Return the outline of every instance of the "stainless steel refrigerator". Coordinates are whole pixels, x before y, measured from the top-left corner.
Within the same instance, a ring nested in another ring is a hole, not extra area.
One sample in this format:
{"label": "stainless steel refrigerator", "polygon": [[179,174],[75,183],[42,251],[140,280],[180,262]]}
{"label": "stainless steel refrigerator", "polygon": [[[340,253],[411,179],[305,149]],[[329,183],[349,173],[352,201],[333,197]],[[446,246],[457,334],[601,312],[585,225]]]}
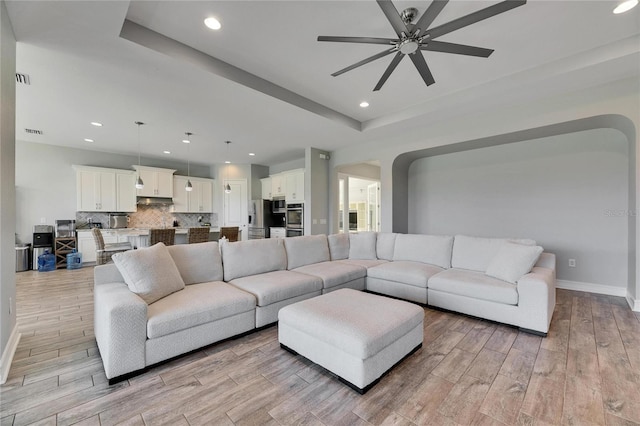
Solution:
{"label": "stainless steel refrigerator", "polygon": [[[269,238],[269,228],[273,226],[285,226],[281,223],[279,224],[275,223],[278,219],[277,215],[272,214],[271,209],[271,202],[267,200],[258,199],[260,200],[251,200],[249,204],[249,218],[248,239],[256,239]],[[278,215],[283,218],[284,218],[284,215]]]}

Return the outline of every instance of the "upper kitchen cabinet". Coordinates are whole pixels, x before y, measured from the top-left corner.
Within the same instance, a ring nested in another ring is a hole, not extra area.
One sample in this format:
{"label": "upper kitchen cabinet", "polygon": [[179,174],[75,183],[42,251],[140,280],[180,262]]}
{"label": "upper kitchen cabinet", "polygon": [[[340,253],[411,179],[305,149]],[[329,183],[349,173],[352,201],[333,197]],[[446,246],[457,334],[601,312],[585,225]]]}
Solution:
{"label": "upper kitchen cabinet", "polygon": [[262,199],[268,200],[272,200],[273,197],[272,192],[272,180],[269,176],[268,178],[263,178],[259,180],[261,180],[262,190]]}
{"label": "upper kitchen cabinet", "polygon": [[271,176],[272,197],[285,196],[285,187],[286,183],[285,176],[281,174]]}
{"label": "upper kitchen cabinet", "polygon": [[[173,176],[173,202],[172,211],[178,213],[213,213],[213,180],[209,179],[180,176]],[[185,186],[188,180],[191,180],[193,191],[186,191]]]}
{"label": "upper kitchen cabinet", "polygon": [[136,190],[135,185],[137,173],[133,171],[117,170],[115,175],[116,179],[116,212],[137,212],[136,197]]}
{"label": "upper kitchen cabinet", "polygon": [[133,167],[136,169],[144,183],[144,188],[136,190],[137,196],[144,197],[160,197],[173,198],[173,174],[176,170],[134,165]]}
{"label": "upper kitchen cabinet", "polygon": [[288,203],[304,203],[304,170],[297,170],[285,174],[285,201]]}
{"label": "upper kitchen cabinet", "polygon": [[136,204],[135,183],[136,175],[134,171],[84,166],[74,166],[77,177],[77,211],[128,212],[136,212]]}
{"label": "upper kitchen cabinet", "polygon": [[112,212],[117,210],[116,172],[112,169],[108,169],[80,166],[74,166],[77,177],[77,211],[97,211]]}

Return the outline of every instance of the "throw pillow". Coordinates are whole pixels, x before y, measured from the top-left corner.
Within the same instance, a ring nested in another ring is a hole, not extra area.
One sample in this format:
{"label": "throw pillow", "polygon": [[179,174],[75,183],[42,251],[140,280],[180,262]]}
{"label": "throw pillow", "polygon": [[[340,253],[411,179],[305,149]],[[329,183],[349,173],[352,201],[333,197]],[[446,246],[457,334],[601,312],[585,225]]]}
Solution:
{"label": "throw pillow", "polygon": [[184,288],[185,284],[166,246],[162,242],[151,247],[114,254],[112,258],[130,290],[140,296],[147,304],[151,304],[158,300]]}
{"label": "throw pillow", "polygon": [[531,271],[544,249],[539,246],[531,246],[514,243],[505,242],[492,259],[487,268],[486,274],[495,278],[515,284],[519,278]]}
{"label": "throw pillow", "polygon": [[362,232],[360,233],[355,233],[349,234],[349,259],[377,260],[376,251],[376,232]]}

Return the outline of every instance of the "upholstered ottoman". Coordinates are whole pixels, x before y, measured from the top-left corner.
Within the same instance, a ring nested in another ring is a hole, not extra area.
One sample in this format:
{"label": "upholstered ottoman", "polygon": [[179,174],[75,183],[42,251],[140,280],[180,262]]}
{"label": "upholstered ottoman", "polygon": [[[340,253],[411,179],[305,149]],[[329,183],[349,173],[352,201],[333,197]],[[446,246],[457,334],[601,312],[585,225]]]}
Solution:
{"label": "upholstered ottoman", "polygon": [[279,312],[279,321],[278,330],[281,347],[303,356],[338,376],[341,380],[362,394],[369,390],[388,370],[422,346],[424,309],[411,303],[349,289],[341,289],[333,292],[284,307]]}

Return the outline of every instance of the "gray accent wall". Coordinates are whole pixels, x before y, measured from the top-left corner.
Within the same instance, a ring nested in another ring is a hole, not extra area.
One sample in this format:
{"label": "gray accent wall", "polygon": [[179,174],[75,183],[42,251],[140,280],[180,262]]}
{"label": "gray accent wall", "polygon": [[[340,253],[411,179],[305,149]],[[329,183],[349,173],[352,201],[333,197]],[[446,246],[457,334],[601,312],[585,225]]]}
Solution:
{"label": "gray accent wall", "polygon": [[6,363],[10,360],[5,358],[13,357],[13,353],[4,353],[16,323],[15,298],[16,294],[15,275],[15,259],[14,238],[16,213],[15,204],[15,167],[14,163],[15,153],[15,124],[16,82],[15,78],[16,66],[16,41],[4,1],[0,1],[0,97],[1,101],[0,116],[0,368],[0,372],[7,370]]}
{"label": "gray accent wall", "polygon": [[329,159],[329,152],[310,147],[305,150],[305,204],[304,219],[305,235],[325,234],[329,234]]}
{"label": "gray accent wall", "polygon": [[[461,234],[492,237],[533,238],[547,250],[556,254],[558,279],[626,288],[628,279],[628,216],[636,211],[629,206],[628,192],[629,160],[629,144],[624,133],[613,129],[596,129],[574,133],[422,158],[411,163],[408,175],[408,231],[414,233],[445,234]],[[568,259],[576,259],[576,268],[568,267]]]}

